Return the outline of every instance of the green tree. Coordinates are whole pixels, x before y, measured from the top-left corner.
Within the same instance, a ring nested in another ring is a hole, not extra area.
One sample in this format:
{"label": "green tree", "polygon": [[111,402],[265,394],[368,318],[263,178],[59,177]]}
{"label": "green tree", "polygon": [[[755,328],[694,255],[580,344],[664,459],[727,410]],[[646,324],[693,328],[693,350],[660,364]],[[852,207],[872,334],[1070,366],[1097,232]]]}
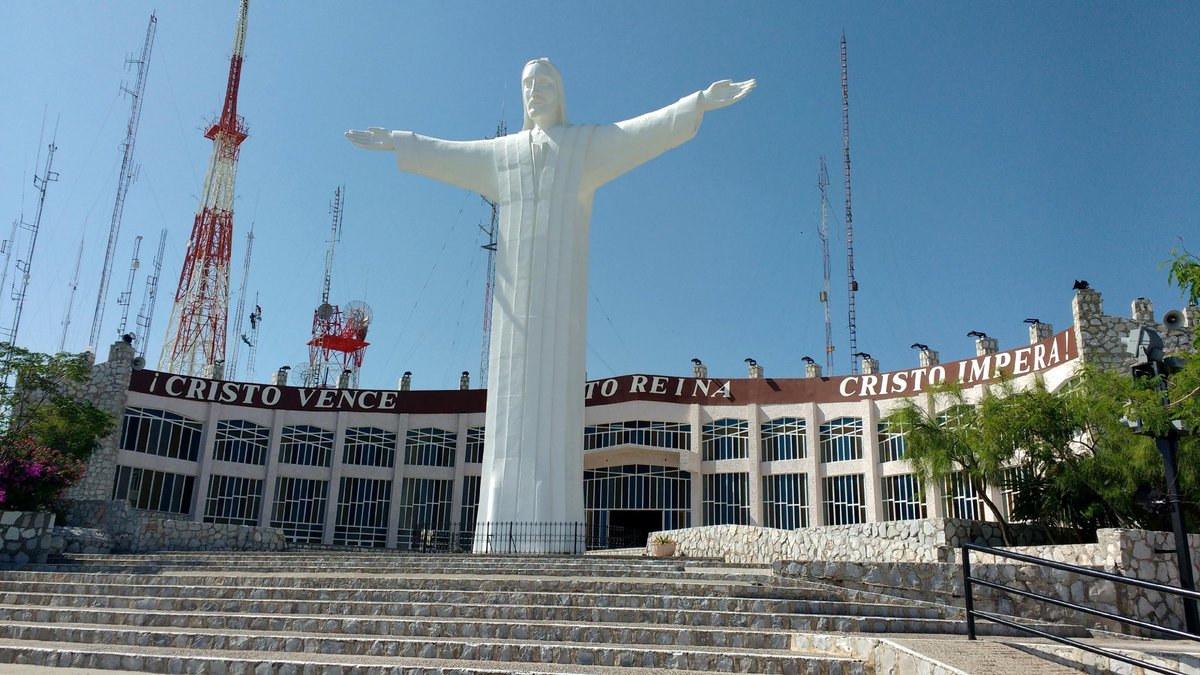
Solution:
{"label": "green tree", "polygon": [[[1134,495],[1142,485],[1166,493],[1162,458],[1154,446],[1152,435],[1164,433],[1173,420],[1182,420],[1185,429],[1200,430],[1200,332],[1194,333],[1192,349],[1179,354],[1183,366],[1169,378],[1164,392],[1158,379],[1130,377],[1129,372],[1084,366],[1069,385],[1050,393],[1041,381],[1021,390],[1006,382],[992,386],[980,402],[971,404],[956,385],[945,385],[932,392],[923,406],[916,400],[905,401],[886,420],[906,432],[906,456],[925,478],[940,481],[961,470],[998,522],[1008,542],[1008,529],[999,507],[986,497],[985,485],[1002,485],[1013,491],[1013,519],[1042,524],[1053,537],[1056,531],[1074,531],[1089,536],[1100,527],[1170,528],[1167,514],[1151,514],[1134,502]],[[1194,432],[1181,440],[1179,456],[1179,491],[1190,531],[1200,529],[1200,442]],[[1168,265],[1170,282],[1179,286],[1189,304],[1200,300],[1200,259],[1184,250],[1173,250]],[[1148,436],[1135,434],[1127,421],[1138,420]]]}
{"label": "green tree", "polygon": [[116,423],[114,417],[75,395],[89,379],[90,367],[85,356],[65,354],[48,355],[28,351],[7,343],[0,343],[0,508],[17,509],[47,508],[62,489],[81,478],[84,462],[94,450],[99,439],[112,431]]}
{"label": "green tree", "polygon": [[1011,539],[1005,515],[987,493],[987,485],[1001,485],[1007,465],[1012,461],[1015,450],[1005,437],[997,437],[993,432],[996,427],[984,418],[985,408],[968,401],[961,387],[955,383],[936,386],[926,397],[924,406],[918,399],[906,399],[884,419],[890,426],[904,434],[906,441],[905,455],[916,471],[928,481],[942,482],[959,472],[997,521],[1006,545]]}

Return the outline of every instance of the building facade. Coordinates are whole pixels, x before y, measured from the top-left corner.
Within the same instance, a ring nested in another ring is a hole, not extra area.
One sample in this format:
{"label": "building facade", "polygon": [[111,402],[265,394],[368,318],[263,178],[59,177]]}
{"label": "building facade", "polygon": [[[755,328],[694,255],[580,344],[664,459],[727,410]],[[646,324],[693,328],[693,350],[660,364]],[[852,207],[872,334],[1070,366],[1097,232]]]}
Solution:
{"label": "building facade", "polygon": [[[1131,319],[1103,315],[1100,293],[1085,288],[1074,298],[1074,326],[1057,333],[1041,322],[1030,326],[1030,344],[1002,352],[986,335],[977,339],[977,357],[942,364],[933,351],[922,350],[920,367],[884,373],[868,358],[860,375],[823,377],[811,363],[804,378],[768,378],[753,363],[746,379],[709,378],[700,364],[689,377],[637,374],[587,382],[583,490],[589,527],[617,526],[639,532],[703,525],[744,524],[786,529],[932,517],[990,519],[967,480],[925,484],[904,459],[905,439],[887,428],[884,418],[901,400],[920,395],[933,383],[957,379],[972,399],[1003,377],[1025,384],[1040,376],[1052,391],[1066,383],[1086,359],[1114,366],[1126,358],[1119,339],[1139,324],[1158,328],[1172,348],[1187,348],[1198,314],[1189,307],[1184,328],[1155,324],[1148,301],[1136,300]],[[121,415],[119,429],[92,458],[86,479],[72,489],[71,498],[127,500],[133,508],[172,513],[195,521],[279,527],[292,542],[371,547],[411,547],[422,530],[472,529],[482,481],[485,390],[447,391],[316,389],[215,380],[131,368],[132,348],[119,342],[96,372],[106,380],[92,389],[111,392],[105,406]],[[992,487],[992,501],[1007,504],[1001,489]]]}

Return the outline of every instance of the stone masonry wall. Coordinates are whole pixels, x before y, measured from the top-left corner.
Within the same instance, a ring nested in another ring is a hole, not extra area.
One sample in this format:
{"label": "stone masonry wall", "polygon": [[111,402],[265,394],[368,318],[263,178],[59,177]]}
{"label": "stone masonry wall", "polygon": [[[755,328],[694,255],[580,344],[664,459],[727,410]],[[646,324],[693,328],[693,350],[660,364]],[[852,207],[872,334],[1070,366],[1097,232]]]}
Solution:
{"label": "stone masonry wall", "polygon": [[[831,526],[786,530],[735,525],[708,526],[664,532],[677,542],[677,554],[692,557],[720,557],[730,562],[771,563],[780,560],[935,562],[945,561],[953,556],[955,548],[965,542],[1002,546],[1004,541],[995,523],[950,519],[925,519],[905,521],[891,521],[842,526]],[[1044,539],[1041,529],[1014,524],[1010,526],[1010,534],[1023,544],[1043,543]]]}
{"label": "stone masonry wall", "polygon": [[44,563],[47,557],[55,519],[54,514],[42,512],[0,511],[0,563]]}
{"label": "stone masonry wall", "polygon": [[72,392],[76,397],[90,401],[99,409],[113,415],[116,424],[112,433],[101,439],[97,448],[88,461],[86,471],[82,480],[64,492],[64,497],[71,500],[108,499],[112,493],[116,473],[118,447],[122,420],[126,404],[126,396],[135,352],[132,345],[118,340],[110,349],[108,361],[93,366],[90,380],[83,386]]}
{"label": "stone masonry wall", "polygon": [[1157,331],[1163,337],[1165,353],[1169,354],[1191,350],[1194,330],[1200,323],[1200,308],[1192,305],[1183,309],[1185,316],[1184,327],[1171,329],[1155,320],[1152,304],[1149,300],[1140,298],[1132,301],[1130,318],[1104,315],[1102,294],[1093,289],[1080,289],[1072,302],[1073,317],[1081,355],[1085,361],[1104,367],[1115,368],[1127,367],[1133,360],[1121,339],[1127,336],[1131,330],[1144,325]]}
{"label": "stone masonry wall", "polygon": [[[725,525],[664,532],[678,542],[677,556],[718,557],[730,562],[771,563],[780,575],[799,577],[919,600],[961,604],[964,596],[960,545],[965,542],[988,543],[988,536],[999,537],[992,524],[946,519],[931,519],[787,531],[745,526]],[[1000,557],[972,552],[972,575],[1014,588],[1062,599],[1111,613],[1182,629],[1182,602],[1154,591],[1099,580],[1079,574],[1024,564]],[[1171,533],[1116,529],[1098,530],[1098,544],[1018,546],[1006,550],[1137,579],[1178,587],[1179,581],[1174,554],[1155,552],[1174,549]],[[1063,620],[1120,631],[1119,624],[1103,622],[1085,614],[978,586],[975,591],[977,608],[1037,620]],[[1200,535],[1189,535],[1194,561],[1200,561]],[[1031,538],[1033,532],[1016,527],[1017,535]],[[1200,567],[1193,574],[1200,579]]]}
{"label": "stone masonry wall", "polygon": [[275,551],[286,550],[287,546],[283,531],[278,528],[199,522],[176,519],[175,515],[136,510],[123,501],[90,500],[71,502],[65,521],[74,526],[104,530],[111,537],[113,553],[194,550],[242,550]]}

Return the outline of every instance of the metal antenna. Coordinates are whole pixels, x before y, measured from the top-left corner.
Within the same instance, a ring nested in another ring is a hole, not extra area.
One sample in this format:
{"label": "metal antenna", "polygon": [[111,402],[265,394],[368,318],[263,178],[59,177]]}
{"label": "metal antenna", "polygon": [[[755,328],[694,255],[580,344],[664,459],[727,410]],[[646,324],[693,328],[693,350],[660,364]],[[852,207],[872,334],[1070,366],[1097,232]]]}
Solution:
{"label": "metal antenna", "polygon": [[[495,282],[498,221],[498,204],[489,200],[485,196],[483,200],[490,208],[490,219],[487,228],[481,225],[480,229],[488,236],[489,242],[481,248],[487,251],[488,258],[487,265],[483,317],[479,379],[481,388],[487,389],[488,383],[488,372],[490,365],[490,346],[492,322],[492,310]],[[506,123],[502,120],[497,124],[496,138],[507,135]]]}
{"label": "metal antenna", "polygon": [[253,382],[255,375],[255,368],[260,325],[262,320],[262,311],[259,302],[259,295],[256,291],[255,304],[255,310],[249,315],[250,327],[250,332],[249,337],[243,332],[240,337],[243,341],[247,343],[249,347],[248,351],[246,381]]}
{"label": "metal antenna", "polygon": [[21,227],[30,231],[29,249],[25,258],[16,260],[16,269],[21,275],[19,281],[15,281],[12,297],[14,304],[13,322],[9,330],[0,332],[11,345],[16,344],[23,307],[31,273],[32,262],[43,213],[48,183],[58,181],[59,173],[51,171],[52,161],[57,147],[52,139],[48,147],[48,154],[42,176],[34,176],[33,181],[34,187],[39,193],[37,209],[33,224],[21,223]]}
{"label": "metal antenna", "polygon": [[82,235],[73,274],[70,284],[70,293],[64,318],[62,322],[62,332],[58,349],[59,352],[65,352],[65,344],[71,319],[75,296],[79,283],[79,275],[85,239]]}
{"label": "metal antenna", "polygon": [[337,335],[341,329],[341,314],[339,308],[329,302],[336,244],[340,241],[344,192],[344,186],[339,186],[335,191],[330,207],[331,221],[320,303],[314,312],[312,331],[312,338],[308,344],[310,348],[310,357],[306,380],[309,386],[323,386],[328,384],[332,357],[332,351],[324,348],[324,337]]}
{"label": "metal antenna", "polygon": [[855,276],[853,241],[853,228],[851,200],[851,175],[847,53],[846,39],[843,32],[841,39],[840,53],[841,57],[844,164],[846,244],[847,250],[848,311],[849,349],[852,355],[851,366],[852,374],[859,374],[859,353],[857,348],[856,297],[858,286]]}
{"label": "metal antenna", "polygon": [[94,348],[98,346],[114,256],[116,250],[124,205],[129,187],[136,178],[138,168],[133,160],[136,138],[140,117],[143,94],[157,22],[153,13],[149,20],[144,46],[139,60],[126,59],[126,67],[137,64],[138,74],[133,90],[122,85],[122,92],[131,97],[131,108],[125,140],[122,144],[123,156],[105,256],[89,340],[89,344]]}
{"label": "metal antenna", "polygon": [[821,216],[818,234],[822,244],[823,280],[823,285],[818,297],[823,306],[823,314],[825,329],[826,356],[825,365],[827,375],[833,375],[833,357],[834,347],[832,337],[831,314],[829,302],[829,297],[831,270],[829,246],[828,211],[829,204],[827,194],[829,183],[824,155],[820,155],[819,162],[818,185],[820,193],[820,206]]}
{"label": "metal antenna", "polygon": [[[254,237],[254,221],[252,220],[248,233],[241,281],[239,289],[237,308],[234,314],[234,322],[231,333],[234,336],[241,336],[244,342],[244,334],[242,330],[242,326],[253,245]],[[230,380],[236,380],[240,349],[240,345],[235,342],[234,348],[229,352],[227,360],[226,377]]]}
{"label": "metal antenna", "polygon": [[164,227],[160,233],[159,245],[153,263],[153,273],[146,278],[144,292],[142,301],[135,324],[137,328],[136,332],[140,340],[136,343],[138,355],[144,358],[149,338],[157,294],[158,282],[160,278],[166,240],[168,232]]}
{"label": "metal antenna", "polygon": [[129,274],[125,290],[118,296],[117,305],[123,307],[120,322],[118,329],[118,336],[124,336],[127,323],[129,308],[131,301],[132,291],[136,273],[140,265],[140,261],[138,257],[140,251],[140,247],[143,237],[139,234],[135,239]]}

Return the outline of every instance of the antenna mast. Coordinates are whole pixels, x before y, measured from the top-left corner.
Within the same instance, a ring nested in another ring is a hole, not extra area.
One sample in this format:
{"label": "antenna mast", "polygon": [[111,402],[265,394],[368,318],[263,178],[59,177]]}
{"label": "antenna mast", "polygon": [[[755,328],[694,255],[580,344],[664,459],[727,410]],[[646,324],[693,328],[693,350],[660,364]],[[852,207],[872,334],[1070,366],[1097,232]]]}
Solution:
{"label": "antenna mast", "polygon": [[[237,309],[234,315],[234,323],[231,335],[240,336],[242,340],[246,341],[245,335],[242,331],[242,324],[247,288],[248,277],[250,268],[254,237],[254,223],[252,220],[247,236],[246,250],[244,260],[243,271],[239,289]],[[235,348],[230,352],[227,362],[226,374],[228,379],[235,380],[237,371],[240,350],[240,346],[235,343]]]}
{"label": "antenna mast", "polygon": [[[10,344],[15,345],[22,313],[24,301],[29,283],[31,266],[41,222],[48,183],[58,181],[59,173],[51,171],[53,157],[57,147],[53,141],[48,145],[48,154],[42,177],[34,176],[33,181],[35,188],[40,193],[35,218],[32,224],[21,223],[21,226],[30,231],[30,242],[27,256],[24,260],[18,259],[15,266],[21,275],[20,281],[15,281],[12,297],[15,303],[13,322],[9,330],[0,332]],[[15,239],[11,244],[15,246]]]}
{"label": "antenna mast", "polygon": [[126,289],[118,297],[117,304],[123,308],[120,323],[118,329],[118,335],[124,335],[127,323],[129,307],[131,303],[132,290],[137,270],[140,266],[140,261],[138,257],[140,250],[140,245],[143,237],[139,235],[135,237],[134,247]]}
{"label": "antenna mast", "polygon": [[162,266],[168,229],[163,228],[160,233],[160,238],[156,256],[153,261],[153,274],[147,277],[142,301],[136,321],[138,341],[138,355],[144,357],[150,333],[150,328],[154,312],[157,293],[157,288]]}
{"label": "antenna mast", "polygon": [[[482,331],[479,379],[481,388],[487,389],[488,384],[488,371],[490,367],[490,347],[492,320],[492,308],[495,283],[498,219],[498,204],[489,200],[485,197],[483,201],[490,206],[490,219],[487,227],[480,226],[481,230],[488,236],[489,242],[481,248],[488,252]],[[506,123],[502,120],[497,125],[496,138],[507,135]]]}
{"label": "antenna mast", "polygon": [[822,245],[823,279],[823,285],[819,295],[823,308],[825,331],[825,367],[827,375],[833,375],[833,357],[834,347],[832,337],[831,314],[829,302],[829,296],[831,272],[829,245],[828,210],[829,205],[827,193],[829,182],[824,155],[819,157],[819,166],[818,185],[820,193],[820,208],[821,216],[818,234]]}
{"label": "antenna mast", "polygon": [[79,275],[85,238],[81,235],[81,240],[74,269],[73,277],[70,283],[70,293],[66,310],[62,324],[62,332],[58,352],[65,352],[65,344],[71,319],[72,312],[75,296],[79,283]]}
{"label": "antenna mast", "polygon": [[95,349],[99,341],[107,294],[126,195],[130,185],[136,178],[138,168],[133,159],[137,131],[140,119],[142,99],[157,22],[155,15],[151,14],[140,60],[126,59],[126,67],[137,64],[138,74],[133,90],[122,85],[121,90],[131,98],[131,108],[125,140],[122,144],[123,157],[115,200],[104,262],[102,269],[96,305],[88,344]]}
{"label": "antenna mast", "polygon": [[331,209],[333,216],[322,291],[322,301],[314,313],[312,339],[307,343],[310,348],[310,358],[303,386],[316,387],[327,387],[335,360],[340,362],[341,368],[336,385],[340,388],[357,386],[366,348],[369,344],[365,340],[373,315],[371,308],[363,301],[351,301],[339,307],[328,302],[331,282],[334,248],[340,237],[345,186],[336,189]]}
{"label": "antenna mast", "polygon": [[206,131],[205,136],[213,141],[213,149],[185,258],[158,367],[160,371],[191,375],[214,374],[225,362],[229,288],[229,268],[233,227],[234,189],[239,147],[247,136],[243,118],[237,114],[237,98],[243,61],[249,0],[242,0],[236,29],[224,103],[220,118]]}
{"label": "antenna mast", "polygon": [[314,313],[312,332],[312,338],[309,343],[310,351],[310,362],[305,384],[309,386],[327,386],[331,359],[331,352],[323,348],[322,337],[337,334],[340,330],[340,314],[337,308],[329,303],[334,256],[336,243],[340,240],[343,197],[343,187],[339,186],[336,190],[330,206],[331,224],[322,286],[321,301]]}
{"label": "antenna mast", "polygon": [[259,302],[259,296],[256,291],[255,306],[254,312],[249,315],[250,327],[250,335],[248,338],[245,333],[241,334],[241,339],[248,344],[249,348],[248,350],[246,382],[254,382],[257,348],[259,337],[259,329],[262,319],[262,311]]}
{"label": "antenna mast", "polygon": [[846,38],[843,32],[841,39],[840,52],[841,59],[843,139],[844,149],[845,214],[847,258],[849,348],[851,355],[851,374],[859,374],[859,352],[857,347],[856,308],[855,302],[858,286],[855,276],[853,241],[853,231],[851,197],[851,176],[848,85],[847,50]]}

